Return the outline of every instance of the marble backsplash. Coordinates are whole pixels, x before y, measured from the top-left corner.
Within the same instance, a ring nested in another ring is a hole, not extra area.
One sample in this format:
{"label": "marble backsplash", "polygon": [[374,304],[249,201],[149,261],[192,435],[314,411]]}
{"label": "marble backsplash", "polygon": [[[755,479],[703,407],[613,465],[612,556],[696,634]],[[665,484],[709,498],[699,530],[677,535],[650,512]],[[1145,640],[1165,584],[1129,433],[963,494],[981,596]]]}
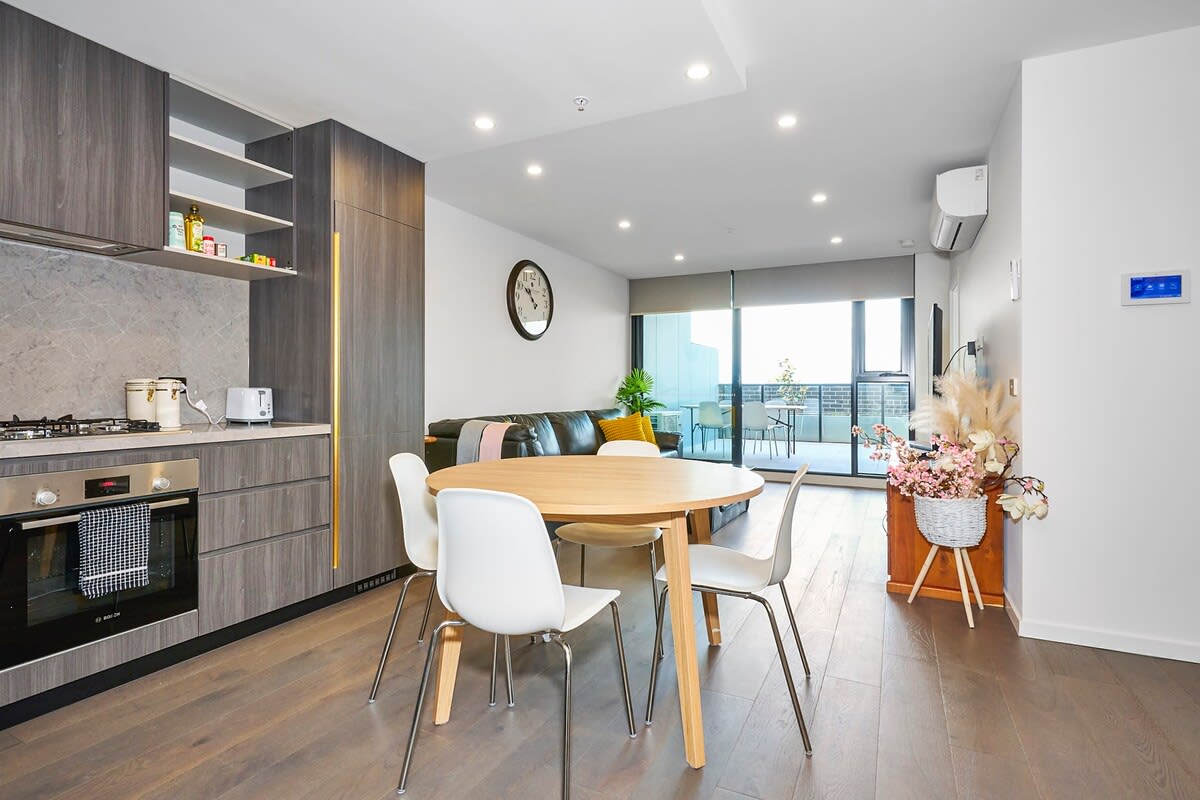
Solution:
{"label": "marble backsplash", "polygon": [[[143,265],[95,255],[45,248],[0,240],[0,418],[73,415],[77,417],[125,416],[124,383],[127,379],[165,375],[187,377],[191,397],[207,401],[214,418],[224,413],[226,387],[248,384],[249,285],[245,282]],[[183,422],[202,422],[204,418],[184,405]]]}

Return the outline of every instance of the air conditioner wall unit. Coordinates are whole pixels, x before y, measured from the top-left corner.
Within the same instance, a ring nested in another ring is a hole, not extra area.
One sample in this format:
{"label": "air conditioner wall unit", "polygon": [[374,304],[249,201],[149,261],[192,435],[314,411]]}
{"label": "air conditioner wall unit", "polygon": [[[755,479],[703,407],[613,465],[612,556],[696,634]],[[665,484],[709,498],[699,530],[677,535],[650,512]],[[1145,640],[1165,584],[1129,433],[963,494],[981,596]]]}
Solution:
{"label": "air conditioner wall unit", "polygon": [[931,213],[930,226],[931,243],[938,250],[953,252],[965,250],[972,246],[988,212],[988,167],[983,165],[952,170],[937,175]]}

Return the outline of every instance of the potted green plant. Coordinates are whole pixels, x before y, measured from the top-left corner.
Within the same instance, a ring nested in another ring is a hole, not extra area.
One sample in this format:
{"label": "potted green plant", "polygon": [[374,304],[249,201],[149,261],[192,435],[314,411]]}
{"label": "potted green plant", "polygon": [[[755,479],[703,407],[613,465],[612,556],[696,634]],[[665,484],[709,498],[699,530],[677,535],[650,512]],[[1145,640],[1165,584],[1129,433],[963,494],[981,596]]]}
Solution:
{"label": "potted green plant", "polygon": [[639,413],[645,415],[658,408],[665,408],[665,404],[650,397],[654,388],[654,378],[642,368],[635,368],[623,379],[616,392],[615,397],[618,403],[625,406],[631,414]]}

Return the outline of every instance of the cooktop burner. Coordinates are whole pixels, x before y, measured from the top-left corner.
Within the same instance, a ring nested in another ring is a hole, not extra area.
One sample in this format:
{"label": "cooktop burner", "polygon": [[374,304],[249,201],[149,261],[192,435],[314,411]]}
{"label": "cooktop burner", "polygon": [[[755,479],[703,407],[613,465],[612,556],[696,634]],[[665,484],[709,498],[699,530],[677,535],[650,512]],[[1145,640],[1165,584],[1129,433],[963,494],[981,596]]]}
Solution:
{"label": "cooktop burner", "polygon": [[74,419],[72,414],[52,420],[44,417],[39,420],[23,420],[14,415],[11,421],[0,421],[0,441],[15,441],[95,435],[155,432],[160,429],[158,423],[141,420],[130,420],[122,418]]}

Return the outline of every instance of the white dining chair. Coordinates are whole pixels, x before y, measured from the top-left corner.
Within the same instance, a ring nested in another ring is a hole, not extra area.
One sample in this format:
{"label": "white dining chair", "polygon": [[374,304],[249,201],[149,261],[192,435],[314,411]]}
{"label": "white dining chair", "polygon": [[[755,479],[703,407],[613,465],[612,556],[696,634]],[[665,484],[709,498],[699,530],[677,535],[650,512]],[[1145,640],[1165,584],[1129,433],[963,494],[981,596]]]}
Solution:
{"label": "white dining chair", "polygon": [[770,418],[765,404],[760,401],[750,401],[743,404],[743,421],[742,428],[745,432],[758,434],[758,442],[770,437],[770,455],[774,458],[778,441],[775,435],[779,430],[784,429],[785,425]]}
{"label": "white dining chair", "polygon": [[612,616],[629,737],[636,737],[618,607],[619,590],[563,585],[540,512],[531,501],[513,494],[475,489],[445,489],[438,494],[439,545],[436,584],[442,604],[461,618],[444,621],[434,629],[419,688],[413,721],[397,792],[404,794],[413,755],[425,695],[438,642],[448,627],[469,625],[496,635],[545,634],[563,650],[565,692],[562,737],[562,798],[570,798],[572,686],[572,650],[562,636],[585,623],[608,606]]}
{"label": "white dining chair", "polygon": [[[797,471],[789,487],[777,531],[774,552],[766,558],[757,558],[733,549],[707,544],[693,544],[688,547],[693,591],[708,592],[757,601],[764,609],[769,619],[806,754],[812,756],[812,747],[778,626],[770,602],[759,593],[769,586],[779,586],[806,675],[810,679],[811,673],[784,583],[791,565],[793,519],[798,491],[808,468],[807,463]],[[662,640],[668,589],[664,586],[657,609],[655,653],[652,663],[645,723],[651,726],[658,665],[658,660],[662,658]],[[664,568],[659,574],[659,580],[666,580]]]}
{"label": "white dining chair", "polygon": [[[651,587],[656,608],[658,597],[656,576],[658,571],[654,544],[663,536],[660,528],[643,526],[583,522],[568,524],[558,527],[555,532],[559,539],[580,545],[580,558],[579,585],[585,585],[586,547],[601,547],[614,548],[648,546],[649,554]],[[597,452],[598,456],[662,457],[658,444],[634,440],[615,440],[601,445]]]}
{"label": "white dining chair", "polygon": [[712,401],[702,401],[698,404],[697,421],[693,427],[693,433],[696,428],[700,429],[703,450],[707,450],[707,443],[706,430],[716,430],[718,439],[728,426],[724,416],[724,412],[719,403]]}
{"label": "white dining chair", "polygon": [[[438,555],[438,527],[435,500],[426,487],[428,470],[422,459],[412,453],[398,453],[389,458],[389,465],[398,496],[405,549],[411,562],[418,569],[404,580],[370,693],[368,702],[374,704],[409,587],[413,580],[420,577],[432,577],[417,643],[424,642],[435,586]],[[505,651],[508,706],[515,704],[512,674],[510,642],[505,638]],[[493,643],[492,683],[490,704],[495,706],[496,664],[499,640],[497,636]]]}

